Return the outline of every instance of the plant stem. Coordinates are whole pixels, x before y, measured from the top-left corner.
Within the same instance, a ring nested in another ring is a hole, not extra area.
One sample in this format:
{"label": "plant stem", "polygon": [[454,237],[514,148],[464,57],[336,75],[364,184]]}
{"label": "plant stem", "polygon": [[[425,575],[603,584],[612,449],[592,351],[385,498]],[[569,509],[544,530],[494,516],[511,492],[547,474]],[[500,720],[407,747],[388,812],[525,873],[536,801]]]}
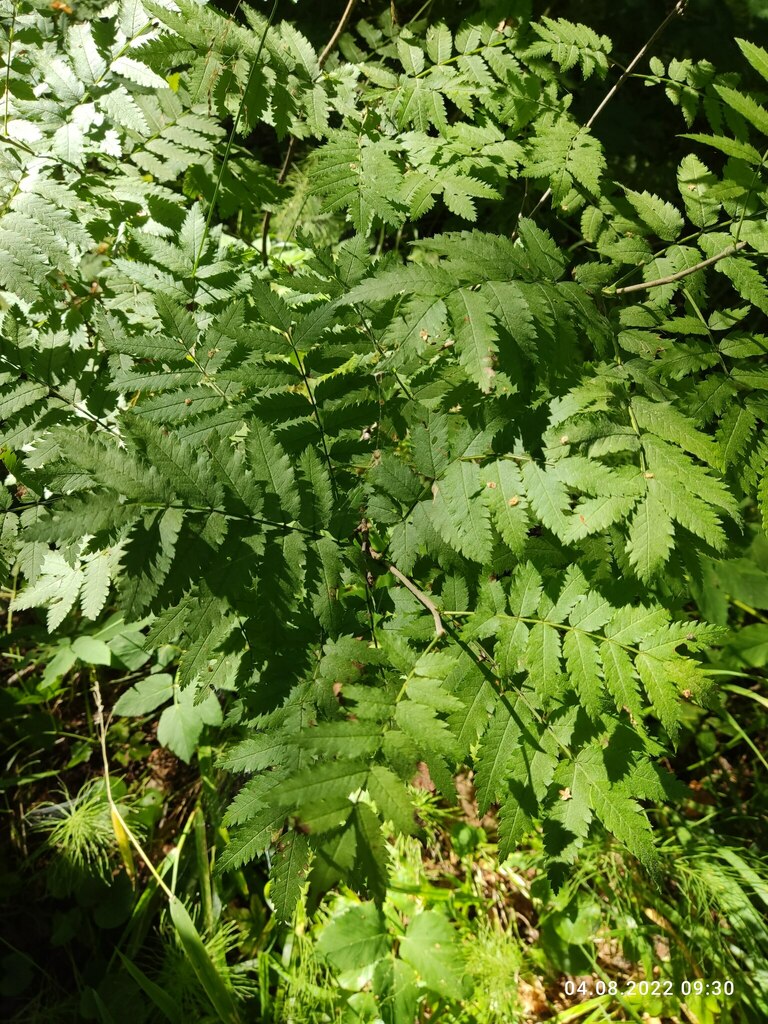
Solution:
{"label": "plant stem", "polygon": [[[12,605],[17,593],[19,569],[17,565],[14,569],[12,580],[12,588],[8,595],[9,599],[9,603],[7,611],[6,628],[6,635],[9,636],[13,631],[13,618]],[[20,673],[16,673],[15,681],[17,681],[30,670],[28,665],[27,668]]]}
{"label": "plant stem", "polygon": [[211,934],[214,926],[214,920],[210,866],[208,854],[205,816],[202,804],[198,804],[195,813],[194,825],[196,854],[198,863],[199,882],[204,921],[207,933]]}
{"label": "plant stem", "polygon": [[753,607],[739,600],[729,597],[729,603],[762,622],[768,624],[768,617]]}
{"label": "plant stem", "polygon": [[361,546],[364,553],[374,560],[382,563],[387,569],[432,615],[435,625],[435,633],[437,639],[446,633],[438,608],[429,596],[419,589],[415,584],[381,553],[374,550],[370,545],[367,534],[367,524],[364,520],[358,531],[362,536]]}
{"label": "plant stem", "polygon": [[326,464],[328,469],[334,500],[338,501],[338,492],[333,463],[331,459],[327,438],[316,400],[304,362],[294,342],[291,331],[287,331],[285,336],[293,351],[312,410],[319,429],[321,443]]}
{"label": "plant stem", "polygon": [[407,577],[393,564],[389,562],[385,562],[390,573],[417,598],[432,615],[435,625],[435,632],[438,637],[445,634],[446,631],[441,619],[439,611],[434,603],[426,594],[419,590],[411,580]]}
{"label": "plant stem", "polygon": [[649,282],[645,282],[613,289],[607,288],[603,290],[603,294],[611,297],[619,295],[648,290],[681,280],[736,253],[745,247],[747,243],[743,240],[727,247],[719,253],[684,270]]}
{"label": "plant stem", "polygon": [[345,27],[357,0],[348,0],[346,7],[332,35],[318,59],[318,65],[321,69],[335,47]]}
{"label": "plant stem", "polygon": [[661,23],[623,72],[613,87],[609,91],[595,110],[587,122],[587,127],[591,127],[597,118],[602,112],[630,75],[635,67],[659,36],[665,29],[667,25],[674,17],[683,14],[687,0],[678,0],[675,6]]}
{"label": "plant stem", "polygon": [[106,728],[104,718],[104,706],[98,680],[94,677],[92,689],[96,710],[94,721],[97,726],[102,757],[103,774],[107,798],[114,826],[122,828],[130,844],[134,847],[157,884],[170,900],[174,899],[174,895],[158,872],[136,837],[121,815],[112,795],[106,739]]}

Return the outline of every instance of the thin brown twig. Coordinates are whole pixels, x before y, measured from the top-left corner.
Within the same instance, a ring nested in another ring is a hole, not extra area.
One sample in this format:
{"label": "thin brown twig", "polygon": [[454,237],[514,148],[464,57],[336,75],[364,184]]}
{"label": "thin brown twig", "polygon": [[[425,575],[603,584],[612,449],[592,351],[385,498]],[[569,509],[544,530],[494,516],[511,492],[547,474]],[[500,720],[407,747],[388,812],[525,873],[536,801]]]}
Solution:
{"label": "thin brown twig", "polygon": [[678,281],[720,261],[725,258],[734,254],[744,248],[747,244],[744,240],[728,247],[718,254],[681,271],[664,277],[615,289],[603,289],[603,294],[613,296],[647,290]]}
{"label": "thin brown twig", "polygon": [[321,69],[328,58],[333,51],[348,21],[357,0],[348,0],[346,7],[332,35],[318,59],[318,65]]}
{"label": "thin brown twig", "polygon": [[443,636],[446,632],[439,611],[436,606],[428,596],[423,592],[393,564],[385,560],[383,561],[389,571],[426,609],[430,611],[435,624],[435,631],[437,636]]}
{"label": "thin brown twig", "polygon": [[7,680],[7,685],[13,685],[19,682],[38,668],[38,662],[33,662],[11,675]]}
{"label": "thin brown twig", "polygon": [[[674,8],[670,11],[624,70],[616,82],[603,98],[584,126],[590,128],[630,75],[634,68],[674,17],[683,14],[687,0],[678,0]],[[539,200],[533,210],[528,216],[532,218],[552,194],[552,189],[548,188]],[[512,235],[513,240],[517,235],[516,230]],[[517,219],[522,218],[522,209]]]}
{"label": "thin brown twig", "polygon": [[[348,0],[346,7],[331,37],[318,58],[318,71],[322,70],[323,66],[334,49],[351,15],[357,0]],[[277,184],[282,185],[285,181],[292,162],[296,145],[296,137],[292,135],[289,140],[287,151],[277,179]],[[267,266],[268,258],[267,250],[269,229],[271,221],[272,212],[268,210],[263,217],[261,247],[263,264]]]}
{"label": "thin brown twig", "polygon": [[368,555],[372,560],[380,562],[432,615],[435,625],[435,632],[437,637],[445,635],[446,631],[439,610],[429,596],[419,589],[414,582],[404,574],[380,552],[375,551],[371,546],[368,534],[369,526],[367,520],[363,519],[355,532],[361,535],[361,546],[363,553]]}
{"label": "thin brown twig", "polygon": [[687,0],[678,0],[675,6],[657,28],[648,40],[635,56],[614,85],[608,92],[586,123],[586,127],[591,127],[594,122],[624,83],[640,60],[673,18],[683,13]]}

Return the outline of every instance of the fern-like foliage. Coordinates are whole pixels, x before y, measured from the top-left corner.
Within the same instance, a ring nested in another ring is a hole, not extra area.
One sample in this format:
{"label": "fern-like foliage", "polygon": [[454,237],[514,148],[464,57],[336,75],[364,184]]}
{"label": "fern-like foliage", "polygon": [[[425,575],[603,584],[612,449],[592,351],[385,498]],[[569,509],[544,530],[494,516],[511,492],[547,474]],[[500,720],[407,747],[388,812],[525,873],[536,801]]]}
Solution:
{"label": "fern-like foliage", "polygon": [[[481,810],[498,804],[502,852],[540,826],[555,879],[571,865],[594,821],[611,832],[653,871],[655,845],[643,801],[669,799],[677,791],[660,760],[677,743],[686,701],[707,705],[718,697],[699,654],[722,634],[701,621],[695,602],[707,564],[736,550],[742,524],[768,520],[765,292],[765,108],[712,74],[702,86],[708,118],[665,196],[607,183],[602,145],[568,110],[574,81],[606,73],[610,41],[568,21],[396,25],[360,22],[326,63],[290,24],[271,26],[252,11],[241,24],[201,5],[126,2],[91,25],[20,3],[4,8],[8,69],[0,209],[2,455],[13,490],[3,490],[0,565],[25,579],[15,607],[45,607],[51,629],[76,612],[95,618],[107,604],[146,626],[146,646],[176,645],[187,716],[214,690],[229,701],[222,767],[245,778],[226,818],[233,835],[219,862],[229,868],[270,850],[275,905],[288,916],[303,884],[320,893],[341,879],[381,900],[387,885],[386,833],[418,831],[412,785],[417,778],[450,796],[457,771],[472,768]],[[258,127],[304,147],[292,202],[350,226],[342,242],[294,246],[295,262],[263,266],[253,247],[257,219],[280,204],[286,186],[244,144]],[[465,227],[499,199],[518,207],[526,187],[546,192],[584,245],[566,247],[546,214],[518,218],[512,235]],[[445,229],[416,238],[406,260],[398,249],[402,231],[436,210]],[[743,42],[745,61],[766,78],[768,54]]]}

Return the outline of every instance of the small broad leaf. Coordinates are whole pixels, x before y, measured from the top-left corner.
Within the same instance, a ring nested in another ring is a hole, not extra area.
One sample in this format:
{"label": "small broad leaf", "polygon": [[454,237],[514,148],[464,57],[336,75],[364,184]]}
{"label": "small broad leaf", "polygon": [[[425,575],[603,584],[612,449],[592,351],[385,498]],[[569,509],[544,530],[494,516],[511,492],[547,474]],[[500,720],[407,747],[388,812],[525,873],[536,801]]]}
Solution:
{"label": "small broad leaf", "polygon": [[400,955],[414,970],[417,976],[426,987],[444,997],[461,1000],[464,993],[462,978],[462,957],[454,930],[446,918],[434,911],[427,910],[414,917],[400,941]]}
{"label": "small broad leaf", "polygon": [[96,637],[82,635],[76,638],[72,644],[72,652],[83,662],[93,665],[112,665],[112,652],[109,646],[102,640]]}
{"label": "small broad leaf", "polygon": [[391,939],[387,932],[384,916],[372,903],[364,903],[347,911],[339,917],[333,919],[323,930],[318,941],[318,951],[340,971],[360,969],[376,962],[385,956],[391,945]]}
{"label": "small broad leaf", "polygon": [[143,715],[152,711],[172,698],[174,693],[173,678],[167,673],[157,673],[148,676],[134,685],[119,698],[114,707],[114,713],[120,715]]}
{"label": "small broad leaf", "polygon": [[157,734],[158,742],[167,747],[183,761],[188,763],[193,755],[204,726],[221,724],[222,715],[219,703],[214,694],[209,694],[199,705],[194,703],[195,697],[194,686],[189,686],[182,690],[173,690],[174,703],[162,712],[158,723]]}
{"label": "small broad leaf", "polygon": [[398,957],[389,956],[377,962],[374,974],[373,983],[378,1002],[378,1009],[385,1024],[405,1024],[416,1019],[419,994],[416,973],[410,965]]}

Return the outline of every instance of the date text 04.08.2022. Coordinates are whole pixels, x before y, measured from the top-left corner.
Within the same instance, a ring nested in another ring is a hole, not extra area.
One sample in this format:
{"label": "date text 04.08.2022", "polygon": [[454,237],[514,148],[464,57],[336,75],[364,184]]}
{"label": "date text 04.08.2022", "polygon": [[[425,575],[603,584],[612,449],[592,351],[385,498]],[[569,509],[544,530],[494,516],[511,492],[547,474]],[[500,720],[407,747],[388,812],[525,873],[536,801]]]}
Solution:
{"label": "date text 04.08.2022", "polygon": [[564,986],[565,995],[571,997],[575,996],[586,997],[609,995],[619,995],[623,997],[649,996],[654,997],[688,997],[692,995],[701,996],[732,996],[734,992],[734,981],[717,979],[709,981],[702,979],[676,981],[668,980],[630,980],[619,982],[612,980],[593,979],[580,981],[569,979]]}

